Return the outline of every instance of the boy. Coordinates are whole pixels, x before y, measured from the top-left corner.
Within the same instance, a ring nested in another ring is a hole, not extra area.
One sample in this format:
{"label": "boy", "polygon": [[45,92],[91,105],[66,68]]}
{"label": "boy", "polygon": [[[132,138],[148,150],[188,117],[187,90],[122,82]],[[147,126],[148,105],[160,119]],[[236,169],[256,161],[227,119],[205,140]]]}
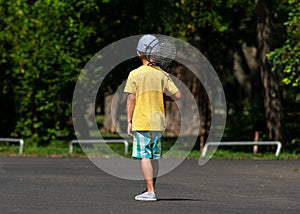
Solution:
{"label": "boy", "polygon": [[139,39],[137,47],[137,54],[142,62],[143,65],[136,69],[130,72],[124,91],[124,92],[128,93],[127,103],[128,135],[133,136],[133,148],[132,157],[135,158],[140,159],[142,172],[144,177],[147,191],[135,197],[135,200],[144,201],[155,201],[157,200],[154,187],[155,185],[159,167],[158,162],[162,155],[162,150],[161,146],[163,130],[165,129],[165,124],[164,93],[170,96],[173,100],[177,100],[181,98],[181,93],[169,76],[169,74],[162,70],[152,58],[146,55],[150,52],[153,54],[159,54],[159,42],[155,36],[151,35],[145,35]]}

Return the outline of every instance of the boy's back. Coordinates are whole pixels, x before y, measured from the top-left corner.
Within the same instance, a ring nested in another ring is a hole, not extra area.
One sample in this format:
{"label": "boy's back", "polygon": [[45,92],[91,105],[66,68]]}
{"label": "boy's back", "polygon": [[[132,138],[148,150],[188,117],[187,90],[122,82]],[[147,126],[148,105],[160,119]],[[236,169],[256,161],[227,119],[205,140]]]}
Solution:
{"label": "boy's back", "polygon": [[146,130],[159,131],[164,130],[165,126],[165,113],[164,106],[163,93],[170,94],[175,94],[178,90],[171,79],[168,74],[158,67],[156,66],[146,66],[144,65],[134,70],[129,74],[128,81],[125,88],[125,92],[136,94],[136,98],[135,109],[133,117],[133,130]]}

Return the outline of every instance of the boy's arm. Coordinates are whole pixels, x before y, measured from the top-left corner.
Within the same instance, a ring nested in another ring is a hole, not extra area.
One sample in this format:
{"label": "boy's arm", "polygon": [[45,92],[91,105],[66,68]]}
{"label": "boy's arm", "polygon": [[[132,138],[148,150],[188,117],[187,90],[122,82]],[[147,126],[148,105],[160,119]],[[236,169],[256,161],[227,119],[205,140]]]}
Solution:
{"label": "boy's arm", "polygon": [[128,123],[127,132],[129,136],[133,136],[132,131],[131,133],[132,129],[132,119],[135,106],[136,95],[134,94],[129,94],[127,98],[127,121]]}
{"label": "boy's arm", "polygon": [[176,92],[175,94],[166,96],[165,99],[167,101],[171,101],[176,100],[174,101],[179,100],[183,97],[182,96],[180,91]]}

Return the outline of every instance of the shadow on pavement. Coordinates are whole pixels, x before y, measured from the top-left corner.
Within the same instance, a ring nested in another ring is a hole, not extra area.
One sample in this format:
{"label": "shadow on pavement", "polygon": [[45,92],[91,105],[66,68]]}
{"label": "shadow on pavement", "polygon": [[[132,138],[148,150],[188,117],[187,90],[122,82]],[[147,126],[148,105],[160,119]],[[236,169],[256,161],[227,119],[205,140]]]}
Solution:
{"label": "shadow on pavement", "polygon": [[181,201],[198,201],[196,202],[202,201],[206,201],[202,199],[196,199],[182,198],[158,198],[157,202],[158,201],[172,201],[176,202]]}

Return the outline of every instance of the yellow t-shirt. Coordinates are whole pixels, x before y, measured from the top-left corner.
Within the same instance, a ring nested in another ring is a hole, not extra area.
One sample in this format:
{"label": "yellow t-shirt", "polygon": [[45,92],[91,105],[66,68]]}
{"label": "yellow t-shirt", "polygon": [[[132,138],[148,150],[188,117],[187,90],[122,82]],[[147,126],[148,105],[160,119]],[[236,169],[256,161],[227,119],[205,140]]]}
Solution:
{"label": "yellow t-shirt", "polygon": [[178,89],[170,78],[169,74],[164,71],[156,66],[146,66],[144,65],[130,72],[124,91],[128,93],[136,94],[136,100],[135,107],[132,120],[132,130],[137,131],[160,131],[164,130],[165,126],[165,111],[164,106],[163,93],[171,95],[177,93]]}

